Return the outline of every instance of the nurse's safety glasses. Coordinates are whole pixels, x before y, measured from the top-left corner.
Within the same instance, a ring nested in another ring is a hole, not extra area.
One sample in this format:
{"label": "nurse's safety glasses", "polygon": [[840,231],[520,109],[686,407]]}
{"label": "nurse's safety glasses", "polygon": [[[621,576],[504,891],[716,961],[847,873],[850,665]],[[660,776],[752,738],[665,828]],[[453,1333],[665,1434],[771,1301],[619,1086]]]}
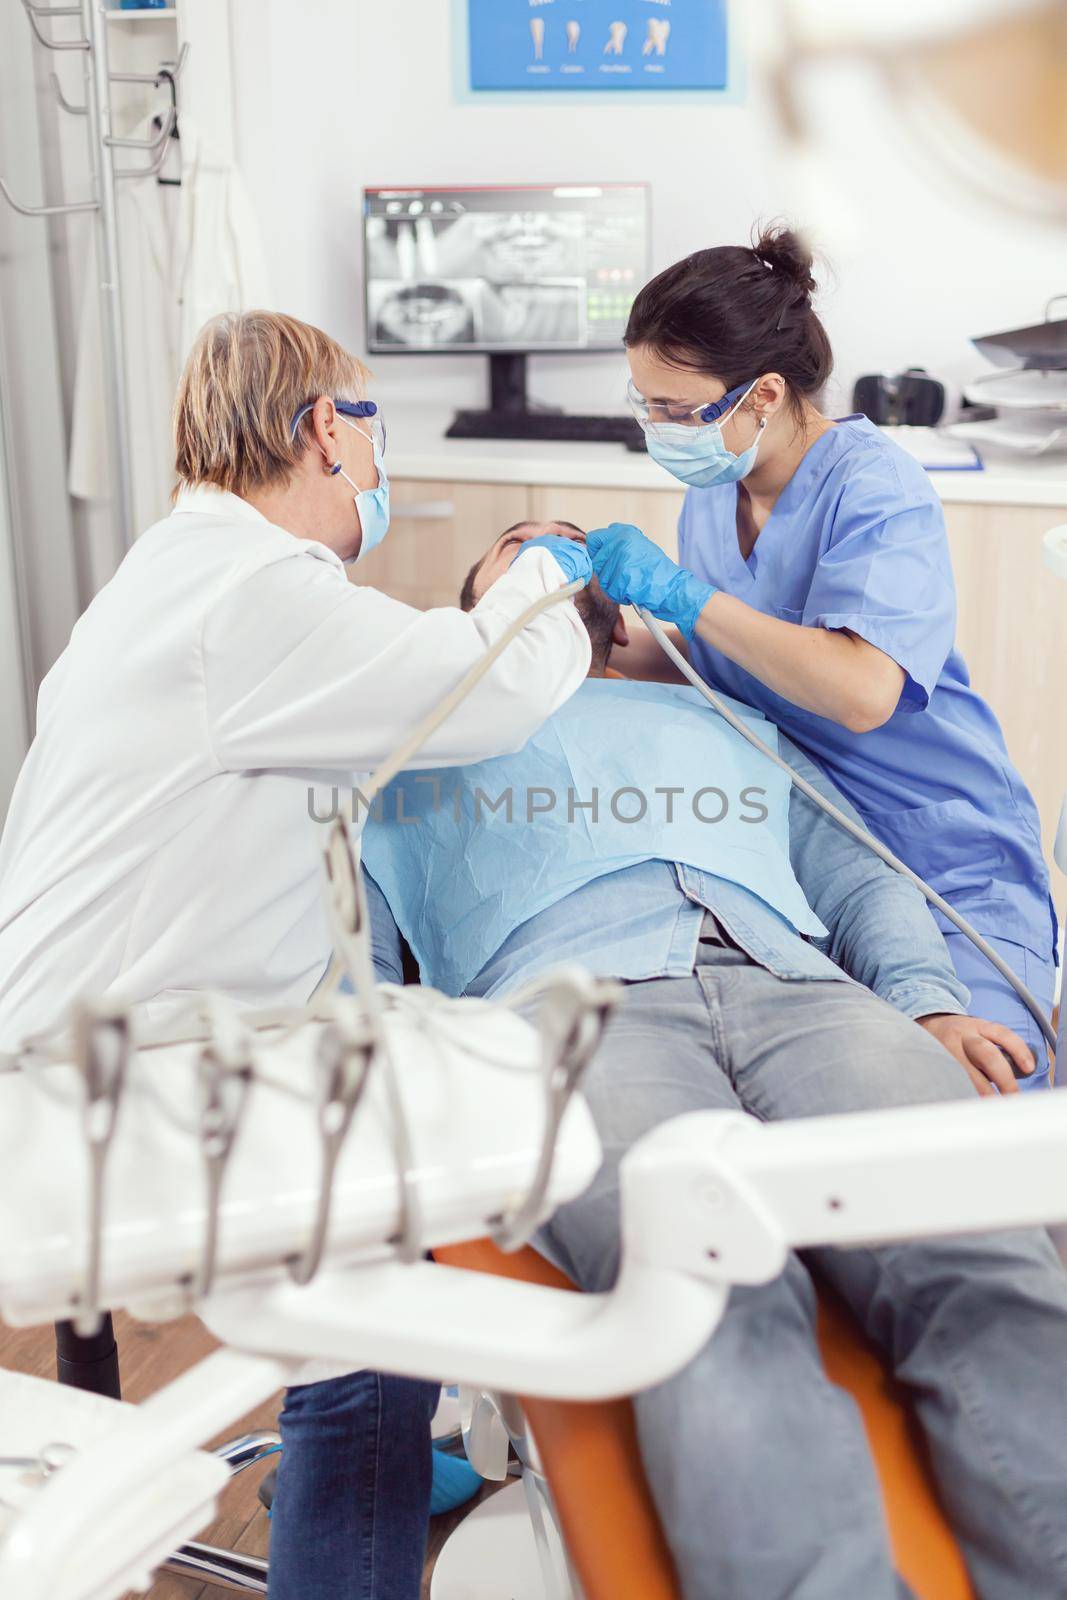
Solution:
{"label": "nurse's safety glasses", "polygon": [[693,408],[684,402],[647,400],[630,379],[627,385],[627,398],[633,414],[644,430],[654,432],[660,425],[697,427],[715,422],[727,413],[753,387],[752,383],[744,383],[728,391],[720,400]]}
{"label": "nurse's safety glasses", "polygon": [[[378,446],[380,452],[384,457],[386,442],[386,431],[384,419],[376,403],[370,400],[353,402],[334,400],[335,409],[343,416],[349,419],[356,419],[367,423],[370,436]],[[309,401],[300,408],[293,420],[291,427],[291,438],[295,439],[297,431],[304,417],[313,409],[315,401]]]}

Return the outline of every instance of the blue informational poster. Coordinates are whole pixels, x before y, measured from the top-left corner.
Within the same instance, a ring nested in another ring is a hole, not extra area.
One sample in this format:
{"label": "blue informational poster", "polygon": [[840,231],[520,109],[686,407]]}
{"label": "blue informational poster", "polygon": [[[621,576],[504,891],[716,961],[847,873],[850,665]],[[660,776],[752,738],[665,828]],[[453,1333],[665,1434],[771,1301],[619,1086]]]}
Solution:
{"label": "blue informational poster", "polygon": [[468,0],[471,90],[631,90],[693,90],[724,89],[727,84],[727,0]]}

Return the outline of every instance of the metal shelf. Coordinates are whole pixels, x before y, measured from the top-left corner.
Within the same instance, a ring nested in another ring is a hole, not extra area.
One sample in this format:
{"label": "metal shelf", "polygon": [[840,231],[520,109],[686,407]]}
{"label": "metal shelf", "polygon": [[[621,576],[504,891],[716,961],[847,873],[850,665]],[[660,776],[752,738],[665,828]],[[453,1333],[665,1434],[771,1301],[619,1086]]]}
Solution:
{"label": "metal shelf", "polygon": [[121,9],[117,7],[107,9],[107,16],[109,21],[125,21],[158,20],[162,19],[173,20],[177,19],[177,9],[174,5],[164,8],[153,8]]}

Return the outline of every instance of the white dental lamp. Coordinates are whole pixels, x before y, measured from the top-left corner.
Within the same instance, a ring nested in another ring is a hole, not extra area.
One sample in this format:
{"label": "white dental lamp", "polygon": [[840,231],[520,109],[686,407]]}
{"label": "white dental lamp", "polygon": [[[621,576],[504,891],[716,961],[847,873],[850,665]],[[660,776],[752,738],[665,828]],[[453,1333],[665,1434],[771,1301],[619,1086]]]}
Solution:
{"label": "white dental lamp", "polygon": [[847,195],[836,193],[808,102],[813,68],[849,62],[871,67],[897,109],[900,129],[924,161],[940,168],[967,192],[1013,213],[1055,224],[1067,219],[1067,142],[1057,131],[1067,90],[1067,13],[1053,0],[902,0],[892,5],[856,5],[853,0],[768,0],[752,14],[763,22],[749,29],[753,57],[767,79],[792,172],[797,203],[816,237],[837,252],[853,244],[852,206]]}

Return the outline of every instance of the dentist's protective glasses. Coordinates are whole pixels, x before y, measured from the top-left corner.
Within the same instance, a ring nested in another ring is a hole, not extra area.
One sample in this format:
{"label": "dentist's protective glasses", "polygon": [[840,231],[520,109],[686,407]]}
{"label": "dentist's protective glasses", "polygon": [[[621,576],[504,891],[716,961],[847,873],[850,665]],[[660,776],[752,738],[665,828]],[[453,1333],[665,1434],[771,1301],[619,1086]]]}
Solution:
{"label": "dentist's protective glasses", "polygon": [[[352,402],[348,401],[334,400],[335,410],[344,417],[365,422],[370,437],[378,446],[380,453],[384,456],[386,444],[386,430],[383,416],[377,404],[368,400]],[[304,417],[313,409],[315,402],[310,400],[300,408],[293,420],[291,428],[291,438],[295,439],[297,431]]]}
{"label": "dentist's protective glasses", "polygon": [[697,427],[716,422],[734,407],[752,386],[751,382],[744,383],[730,390],[717,401],[694,407],[686,403],[646,399],[630,379],[627,385],[627,397],[633,415],[644,430],[655,433],[659,426],[680,426]]}

